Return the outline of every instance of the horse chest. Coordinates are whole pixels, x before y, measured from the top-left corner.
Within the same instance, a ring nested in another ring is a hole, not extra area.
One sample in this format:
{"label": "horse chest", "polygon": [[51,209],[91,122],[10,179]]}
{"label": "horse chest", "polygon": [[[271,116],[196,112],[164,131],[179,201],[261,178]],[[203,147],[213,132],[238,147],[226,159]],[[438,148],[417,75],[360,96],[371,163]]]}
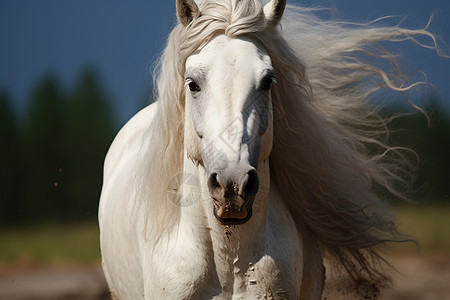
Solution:
{"label": "horse chest", "polygon": [[187,244],[183,251],[174,250],[166,252],[164,257],[159,260],[159,264],[153,274],[158,274],[158,278],[151,279],[153,288],[145,293],[152,299],[158,294],[158,299],[292,299],[298,299],[300,273],[296,266],[301,266],[301,256],[296,259],[291,256],[289,261],[280,256],[268,253],[255,256],[251,259],[240,259],[238,255],[234,253],[216,254],[194,249],[189,250],[189,244]]}
{"label": "horse chest", "polygon": [[[271,237],[270,242],[263,242],[259,245],[253,243],[240,248],[241,251],[236,252],[230,251],[214,255],[214,265],[216,273],[220,283],[220,293],[213,297],[215,299],[297,299],[299,296],[300,285],[302,273],[302,253],[299,245],[298,236],[293,235],[288,238]],[[262,237],[261,241],[268,240]],[[268,234],[272,231],[268,229]]]}
{"label": "horse chest", "polygon": [[215,286],[213,281],[208,283],[203,295],[205,297],[215,299],[296,299],[298,295],[297,285],[291,285],[297,275],[292,273],[287,270],[282,270],[277,266],[277,262],[275,258],[265,254],[254,262],[243,261],[241,262],[234,258],[235,263],[232,265],[224,264],[228,266],[217,267],[216,271],[220,286]]}

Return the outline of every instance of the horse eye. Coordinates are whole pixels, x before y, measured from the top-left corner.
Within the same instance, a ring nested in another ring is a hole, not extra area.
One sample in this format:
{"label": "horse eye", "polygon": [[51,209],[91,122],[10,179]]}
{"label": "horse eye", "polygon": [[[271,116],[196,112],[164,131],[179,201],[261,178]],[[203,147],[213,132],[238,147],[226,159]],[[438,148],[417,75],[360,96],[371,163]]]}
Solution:
{"label": "horse eye", "polygon": [[265,77],[261,83],[261,84],[260,88],[265,91],[270,90],[272,83],[276,81],[274,76],[269,76]]}
{"label": "horse eye", "polygon": [[188,86],[191,92],[199,92],[201,89],[198,84],[194,81],[190,79],[187,82],[187,86]]}

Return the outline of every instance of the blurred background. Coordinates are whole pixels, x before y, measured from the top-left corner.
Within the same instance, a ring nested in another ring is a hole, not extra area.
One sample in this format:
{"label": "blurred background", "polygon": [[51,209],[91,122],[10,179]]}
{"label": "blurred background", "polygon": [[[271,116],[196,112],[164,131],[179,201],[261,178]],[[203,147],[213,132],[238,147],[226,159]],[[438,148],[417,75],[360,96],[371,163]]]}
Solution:
{"label": "blurred background", "polygon": [[[155,61],[164,47],[167,36],[175,23],[175,1],[135,1],[131,4],[116,0],[78,1],[43,0],[0,0],[0,299],[108,299],[100,267],[100,256],[96,218],[102,179],[103,158],[116,133],[132,115],[152,101],[152,72]],[[410,43],[385,46],[401,56],[400,61],[414,80],[425,80],[433,84],[419,88],[408,96],[416,103],[421,104],[430,116],[430,124],[424,114],[411,112],[401,95],[390,95],[392,102],[383,113],[410,112],[391,124],[393,144],[412,147],[421,158],[413,199],[417,202],[388,202],[399,217],[401,230],[417,238],[421,246],[409,245],[395,246],[391,254],[398,263],[399,269],[424,274],[425,268],[445,282],[450,282],[450,133],[450,59],[441,58],[432,51]],[[325,15],[348,21],[364,22],[388,15],[395,17],[383,22],[392,25],[402,22],[405,27],[424,28],[432,16],[430,30],[440,36],[440,45],[449,53],[444,41],[450,42],[450,2],[445,0],[386,0],[372,1],[346,0],[307,0],[287,2],[331,8]],[[425,283],[429,290],[426,298],[413,291],[408,299],[449,299],[450,292]],[[400,299],[396,293],[385,299]]]}

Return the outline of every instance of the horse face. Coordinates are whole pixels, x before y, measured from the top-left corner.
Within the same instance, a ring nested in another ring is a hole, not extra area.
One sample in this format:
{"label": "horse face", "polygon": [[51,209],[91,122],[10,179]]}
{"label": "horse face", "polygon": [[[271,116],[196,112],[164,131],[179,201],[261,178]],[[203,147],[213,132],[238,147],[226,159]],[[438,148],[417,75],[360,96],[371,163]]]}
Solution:
{"label": "horse face", "polygon": [[216,37],[205,46],[187,59],[185,78],[186,108],[186,128],[191,134],[190,142],[186,140],[189,157],[203,166],[208,175],[207,182],[210,195],[214,202],[214,215],[223,224],[243,224],[251,218],[252,205],[259,188],[258,165],[269,157],[272,144],[271,85],[276,79],[269,55],[265,50],[253,41],[242,38],[231,39],[223,35]]}

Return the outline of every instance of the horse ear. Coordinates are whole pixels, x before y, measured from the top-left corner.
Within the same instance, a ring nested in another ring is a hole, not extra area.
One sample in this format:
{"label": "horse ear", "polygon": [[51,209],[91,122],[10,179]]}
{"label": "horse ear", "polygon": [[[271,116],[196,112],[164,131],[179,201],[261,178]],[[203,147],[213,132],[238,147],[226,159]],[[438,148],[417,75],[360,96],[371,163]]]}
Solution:
{"label": "horse ear", "polygon": [[200,15],[200,11],[197,5],[194,0],[176,0],[176,4],[177,16],[179,21],[182,25],[186,27],[192,20]]}
{"label": "horse ear", "polygon": [[286,0],[272,0],[266,4],[263,9],[266,20],[269,27],[276,27],[280,21],[284,12],[286,5]]}

